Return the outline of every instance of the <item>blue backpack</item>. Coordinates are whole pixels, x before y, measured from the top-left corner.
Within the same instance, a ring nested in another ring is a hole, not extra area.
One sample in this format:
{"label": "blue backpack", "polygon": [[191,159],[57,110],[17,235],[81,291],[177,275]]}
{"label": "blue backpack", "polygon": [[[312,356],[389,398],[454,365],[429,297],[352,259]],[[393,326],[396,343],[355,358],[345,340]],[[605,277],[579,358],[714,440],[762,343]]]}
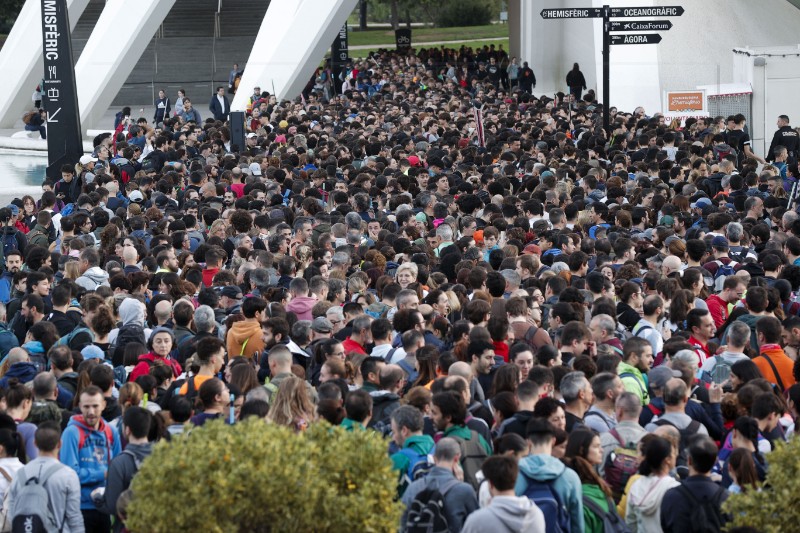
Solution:
{"label": "blue backpack", "polygon": [[410,482],[412,482],[426,476],[434,466],[433,458],[431,454],[423,454],[417,453],[413,448],[404,448],[398,452],[409,458],[409,465],[406,474]]}
{"label": "blue backpack", "polygon": [[554,488],[554,483],[557,478],[543,482],[531,478],[525,475],[528,485],[523,495],[527,497],[535,503],[540,509],[544,515],[546,526],[546,533],[567,533],[571,531],[571,523],[570,516],[563,502]]}
{"label": "blue backpack", "polygon": [[3,257],[8,257],[9,253],[15,250],[19,250],[19,244],[16,235],[17,232],[15,228],[10,234],[4,228],[3,233]]}

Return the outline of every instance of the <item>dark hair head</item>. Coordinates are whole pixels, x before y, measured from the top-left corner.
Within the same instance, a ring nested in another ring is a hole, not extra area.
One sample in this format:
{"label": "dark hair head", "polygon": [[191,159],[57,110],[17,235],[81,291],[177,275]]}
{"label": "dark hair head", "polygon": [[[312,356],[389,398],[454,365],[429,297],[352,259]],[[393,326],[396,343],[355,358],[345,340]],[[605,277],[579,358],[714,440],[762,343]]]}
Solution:
{"label": "dark hair head", "polygon": [[152,415],[149,410],[136,406],[131,406],[126,409],[123,418],[124,426],[130,430],[134,438],[146,438],[149,433],[152,421]]}

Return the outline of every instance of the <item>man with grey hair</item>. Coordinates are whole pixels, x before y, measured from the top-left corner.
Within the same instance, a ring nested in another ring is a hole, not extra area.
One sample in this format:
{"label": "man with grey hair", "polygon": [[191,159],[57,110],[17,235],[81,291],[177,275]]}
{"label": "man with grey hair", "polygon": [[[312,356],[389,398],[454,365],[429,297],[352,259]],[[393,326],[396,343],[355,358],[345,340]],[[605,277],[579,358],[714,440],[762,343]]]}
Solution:
{"label": "man with grey hair", "polygon": [[333,336],[340,331],[345,327],[344,315],[341,307],[337,306],[328,308],[326,312],[326,317],[333,327],[332,332]]}
{"label": "man with grey hair", "polygon": [[328,281],[329,292],[328,290],[328,298],[332,303],[333,305],[338,307],[344,305],[346,298],[346,282],[337,278],[331,278]]}
{"label": "man with grey hair", "polygon": [[399,291],[395,299],[397,310],[410,309],[418,309],[420,304],[418,295],[413,289],[404,289]]}
{"label": "man with grey hair", "polygon": [[512,293],[520,288],[521,282],[521,278],[519,274],[515,269],[505,269],[500,271],[501,275],[502,275],[506,282],[505,297],[509,297]]}
{"label": "man with grey hair", "polygon": [[349,268],[351,264],[351,257],[349,253],[342,251],[337,251],[332,255],[331,268],[330,266],[331,271],[337,270],[342,271],[346,275]]}
{"label": "man with grey hair", "polygon": [[365,346],[372,343],[370,326],[372,319],[369,315],[362,314],[352,320],[352,329],[350,334],[342,343],[344,350],[346,354],[353,353],[368,355],[366,351]]}
{"label": "man with grey hair", "polygon": [[744,229],[741,223],[736,222],[732,222],[727,225],[726,233],[729,243],[728,256],[735,261],[742,262],[748,258],[757,259],[757,256],[751,248],[742,246],[740,242],[744,233]]}
{"label": "man with grey hair", "polygon": [[260,295],[266,292],[270,285],[270,275],[266,268],[256,268],[250,272],[250,284],[254,295]]}
{"label": "man with grey hair", "polygon": [[424,418],[420,410],[410,405],[403,405],[394,411],[390,416],[393,442],[397,445],[398,452],[391,456],[393,469],[399,471],[398,493],[401,497],[409,484],[414,481],[415,468],[419,464],[413,460],[420,456],[426,456],[434,450],[434,440],[428,435],[423,434]]}
{"label": "man with grey hair", "polygon": [[312,322],[309,320],[298,320],[291,326],[290,337],[287,347],[290,351],[296,363],[299,364],[305,368],[309,367],[312,356],[307,350],[311,340],[311,330]]}
{"label": "man with grey hair", "polygon": [[751,331],[749,326],[743,322],[736,320],[729,325],[727,332],[727,343],[725,351],[706,360],[701,369],[704,380],[709,380],[714,383],[721,384],[730,377],[731,369],[732,365],[737,362],[751,359],[744,352],[745,348],[750,345],[750,341]]}
{"label": "man with grey hair", "polygon": [[623,352],[623,347],[621,341],[615,336],[616,326],[616,321],[610,316],[606,314],[598,314],[592,318],[589,324],[589,329],[592,335],[592,339],[598,346],[602,344],[609,345],[615,354],[622,356]]}
{"label": "man with grey hair", "polygon": [[628,392],[624,392],[617,397],[614,406],[615,416],[617,423],[613,430],[600,435],[601,444],[603,451],[603,461],[600,466],[600,472],[602,476],[607,457],[618,447],[627,447],[635,449],[640,440],[647,432],[639,423],[639,417],[642,410],[641,402],[635,394]]}
{"label": "man with grey hair", "polygon": [[436,237],[438,244],[434,251],[436,257],[440,256],[442,250],[449,246],[453,245],[453,229],[449,224],[441,223],[436,230]]}
{"label": "man with grey hair", "polygon": [[569,434],[577,425],[584,425],[584,416],[586,412],[592,404],[594,399],[593,391],[590,383],[583,372],[575,371],[567,374],[563,377],[560,383],[560,391],[565,403],[566,425],[566,430]]}
{"label": "man with grey hair", "polygon": [[46,372],[42,372],[35,377],[33,381],[33,393],[34,397],[29,416],[26,420],[37,425],[48,420],[62,424],[62,411],[56,402],[58,395],[58,386],[56,377],[52,373]]}
{"label": "man with grey hair", "polygon": [[405,531],[408,524],[409,508],[419,493],[425,490],[432,489],[438,490],[443,496],[443,513],[447,521],[449,530],[454,533],[461,531],[464,522],[469,514],[478,509],[478,503],[474,489],[467,483],[458,480],[453,473],[460,469],[461,447],[458,441],[449,437],[444,437],[436,444],[433,458],[434,466],[426,476],[410,484],[401,498],[406,507],[401,520],[401,531]]}
{"label": "man with grey hair", "polygon": [[704,425],[688,416],[686,413],[686,406],[689,399],[690,391],[685,382],[681,379],[676,377],[668,380],[664,388],[663,397],[665,408],[665,412],[654,421],[648,424],[645,428],[648,432],[652,432],[660,426],[671,425],[677,428],[682,434],[683,438],[699,433],[704,435],[708,435],[708,431]]}
{"label": "man with grey hair", "polygon": [[214,309],[207,305],[200,305],[194,312],[193,318],[196,334],[190,338],[187,339],[177,345],[178,354],[177,358],[182,367],[186,360],[190,358],[195,352],[197,343],[202,338],[215,336],[215,330],[218,326],[215,317]]}

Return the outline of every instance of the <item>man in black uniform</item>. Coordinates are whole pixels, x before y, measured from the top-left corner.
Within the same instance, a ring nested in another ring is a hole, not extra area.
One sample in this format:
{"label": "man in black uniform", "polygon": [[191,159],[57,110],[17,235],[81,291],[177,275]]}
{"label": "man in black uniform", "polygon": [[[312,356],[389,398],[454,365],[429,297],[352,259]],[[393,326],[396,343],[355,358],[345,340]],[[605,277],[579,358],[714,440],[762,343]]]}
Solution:
{"label": "man in black uniform", "polygon": [[786,146],[788,153],[788,162],[791,164],[797,162],[798,151],[800,151],[800,138],[797,133],[789,124],[789,117],[785,115],[778,116],[777,125],[779,129],[775,133],[769,148],[766,159],[771,162],[775,160],[775,156],[774,149],[778,146]]}

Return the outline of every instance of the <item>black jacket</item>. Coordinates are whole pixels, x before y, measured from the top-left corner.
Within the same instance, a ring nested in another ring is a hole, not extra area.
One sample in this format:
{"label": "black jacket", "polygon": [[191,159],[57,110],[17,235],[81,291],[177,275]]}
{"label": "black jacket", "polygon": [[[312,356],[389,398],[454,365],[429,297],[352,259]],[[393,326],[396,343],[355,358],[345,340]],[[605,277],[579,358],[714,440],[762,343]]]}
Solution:
{"label": "black jacket", "polygon": [[528,423],[533,417],[533,411],[519,411],[511,418],[510,418],[503,431],[503,435],[511,433],[516,433],[524,439],[527,438],[526,430]]}
{"label": "black jacket", "polygon": [[[692,510],[696,507],[696,503],[684,494],[680,487],[675,487],[666,491],[661,504],[661,525],[664,533],[684,533],[692,530]],[[717,498],[720,505],[728,498],[728,491],[713,482],[709,477],[697,475],[689,477],[681,484],[686,487],[700,504],[710,502]],[[720,516],[723,513],[719,509]]]}

